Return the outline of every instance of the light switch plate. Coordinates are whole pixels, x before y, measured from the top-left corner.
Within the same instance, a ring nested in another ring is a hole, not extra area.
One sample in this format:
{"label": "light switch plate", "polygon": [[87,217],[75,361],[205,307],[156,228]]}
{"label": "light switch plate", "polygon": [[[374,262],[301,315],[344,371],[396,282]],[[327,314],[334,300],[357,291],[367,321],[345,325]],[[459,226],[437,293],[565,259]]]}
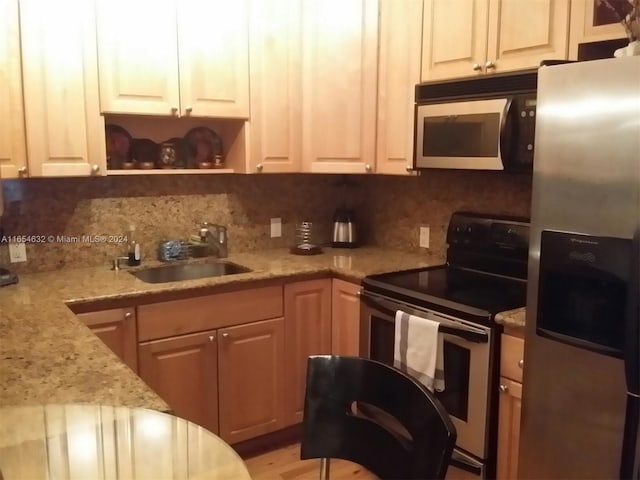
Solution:
{"label": "light switch plate", "polygon": [[26,247],[25,243],[9,243],[9,248],[10,262],[12,263],[23,262],[27,261],[26,251]]}
{"label": "light switch plate", "polygon": [[429,248],[430,236],[430,227],[428,226],[421,226],[419,230],[419,246],[422,248]]}
{"label": "light switch plate", "polygon": [[271,218],[270,221],[270,234],[271,238],[281,237],[282,235],[282,227],[281,218]]}

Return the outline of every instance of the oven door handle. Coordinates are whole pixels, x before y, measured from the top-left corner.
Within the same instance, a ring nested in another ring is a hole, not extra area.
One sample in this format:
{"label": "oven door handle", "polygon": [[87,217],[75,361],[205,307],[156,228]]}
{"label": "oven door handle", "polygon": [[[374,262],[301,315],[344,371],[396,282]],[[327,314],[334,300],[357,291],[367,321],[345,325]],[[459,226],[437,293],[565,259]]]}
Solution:
{"label": "oven door handle", "polygon": [[[446,325],[440,322],[439,331],[441,333],[459,337],[467,341],[475,343],[488,343],[489,339],[487,333],[456,326],[456,327]],[[385,307],[382,303],[391,303],[376,297],[370,295],[363,291],[359,291],[360,300],[366,305],[373,309],[378,311],[383,314],[395,319],[396,311],[391,308]],[[398,310],[402,310],[400,307]]]}

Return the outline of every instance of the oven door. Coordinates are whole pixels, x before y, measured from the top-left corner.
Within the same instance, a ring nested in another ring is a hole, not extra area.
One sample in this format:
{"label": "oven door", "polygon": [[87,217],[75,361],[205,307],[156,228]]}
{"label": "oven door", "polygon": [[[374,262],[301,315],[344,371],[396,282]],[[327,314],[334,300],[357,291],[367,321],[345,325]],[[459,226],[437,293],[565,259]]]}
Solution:
{"label": "oven door", "polygon": [[[457,430],[457,447],[482,461],[488,457],[488,413],[489,397],[491,344],[493,340],[493,333],[491,328],[396,301],[387,297],[364,291],[360,293],[361,303],[361,355],[393,366],[395,325],[395,312],[399,310],[436,321],[446,328],[448,333],[443,333],[445,390],[435,394],[449,414]],[[464,464],[476,469],[475,473],[481,475],[482,464],[470,458]],[[454,460],[461,455],[466,456],[462,452],[454,453]]]}
{"label": "oven door", "polygon": [[500,99],[482,100],[421,105],[416,105],[415,126],[415,168],[422,168],[500,170],[504,169],[500,148],[501,132],[504,122],[505,112],[509,109],[510,99],[502,98]]}

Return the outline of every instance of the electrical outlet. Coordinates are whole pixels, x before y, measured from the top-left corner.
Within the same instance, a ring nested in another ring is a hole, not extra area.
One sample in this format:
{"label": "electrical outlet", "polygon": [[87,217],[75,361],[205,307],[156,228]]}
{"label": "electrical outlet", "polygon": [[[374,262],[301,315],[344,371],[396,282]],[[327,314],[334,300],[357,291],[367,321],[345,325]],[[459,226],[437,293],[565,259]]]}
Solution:
{"label": "electrical outlet", "polygon": [[271,238],[281,237],[282,235],[282,227],[281,218],[271,218],[270,221],[270,234]]}
{"label": "electrical outlet", "polygon": [[25,243],[9,243],[9,247],[10,261],[12,263],[23,262],[27,261],[26,251],[26,247]]}
{"label": "electrical outlet", "polygon": [[421,226],[419,230],[419,246],[422,248],[429,248],[430,236],[430,227],[428,226]]}

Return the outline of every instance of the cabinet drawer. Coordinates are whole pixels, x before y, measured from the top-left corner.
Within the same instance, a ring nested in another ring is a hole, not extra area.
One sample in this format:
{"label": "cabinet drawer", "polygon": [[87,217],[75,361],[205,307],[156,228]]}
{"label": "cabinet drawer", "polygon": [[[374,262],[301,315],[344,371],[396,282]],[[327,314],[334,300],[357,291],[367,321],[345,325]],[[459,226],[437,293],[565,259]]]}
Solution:
{"label": "cabinet drawer", "polygon": [[138,307],[138,341],[144,341],[215,329],[222,327],[279,317],[283,317],[283,293],[282,286],[273,286],[192,298],[156,303]]}
{"label": "cabinet drawer", "polygon": [[522,382],[522,374],[524,362],[523,358],[524,346],[524,340],[510,335],[503,335],[502,336],[501,358],[500,365],[500,375],[504,377],[508,378],[517,382]]}

